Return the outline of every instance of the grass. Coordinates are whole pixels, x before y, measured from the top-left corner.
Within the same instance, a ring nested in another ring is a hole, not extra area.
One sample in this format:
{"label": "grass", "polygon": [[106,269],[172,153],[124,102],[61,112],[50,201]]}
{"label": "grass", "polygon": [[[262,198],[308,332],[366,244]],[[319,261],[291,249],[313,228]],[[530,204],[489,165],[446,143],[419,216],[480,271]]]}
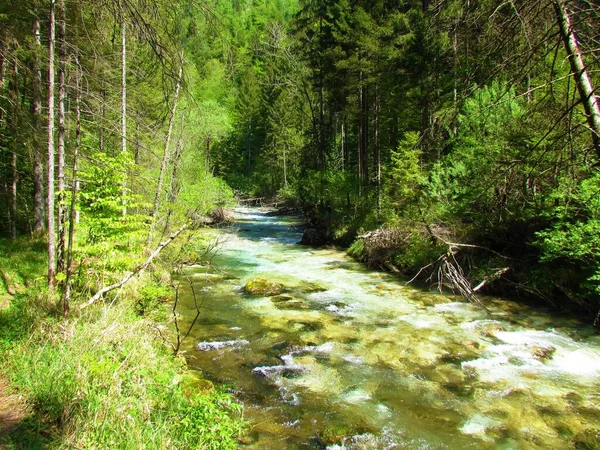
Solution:
{"label": "grass", "polygon": [[[23,241],[15,244],[0,240],[0,267],[18,288],[18,293],[10,296],[3,286],[0,295],[10,299],[9,305],[0,310],[0,363],[4,375],[25,399],[31,412],[18,429],[4,440],[7,448],[205,449],[234,449],[244,426],[239,405],[235,404],[230,396],[188,371],[184,359],[175,357],[162,340],[158,339],[151,319],[135,310],[140,295],[148,295],[148,287],[156,278],[164,277],[164,267],[155,267],[155,273],[146,274],[126,288],[116,301],[109,305],[97,305],[66,321],[58,318],[56,300],[43,288],[44,260],[43,246],[36,242]],[[114,278],[116,273],[108,273],[108,278]],[[82,281],[80,286],[90,286]]]}

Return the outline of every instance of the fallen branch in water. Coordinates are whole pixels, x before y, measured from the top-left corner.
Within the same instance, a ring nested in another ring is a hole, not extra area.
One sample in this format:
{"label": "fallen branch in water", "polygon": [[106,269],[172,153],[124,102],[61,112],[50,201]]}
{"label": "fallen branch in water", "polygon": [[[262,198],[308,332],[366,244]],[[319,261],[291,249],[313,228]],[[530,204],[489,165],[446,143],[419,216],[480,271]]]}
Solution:
{"label": "fallen branch in water", "polygon": [[432,273],[427,280],[431,280],[436,273],[437,277],[438,290],[442,293],[443,286],[446,285],[452,290],[457,290],[465,299],[483,309],[488,313],[490,312],[475,294],[487,284],[497,279],[507,272],[511,268],[507,267],[499,269],[494,273],[485,277],[477,286],[473,287],[465,275],[455,256],[462,248],[477,249],[483,250],[505,259],[511,259],[499,253],[486,247],[470,244],[462,244],[447,241],[433,232],[430,226],[426,224],[426,228],[431,237],[433,242],[438,241],[443,243],[448,247],[447,251],[436,260],[421,268],[414,277],[407,282],[408,284],[415,280],[423,271],[433,267]]}
{"label": "fallen branch in water", "polygon": [[160,252],[183,232],[188,227],[187,223],[174,233],[167,239],[161,243],[159,245],[152,253],[145,262],[136,267],[118,282],[104,288],[100,290],[86,302],[78,306],[81,310],[91,305],[105,294],[124,285],[133,277],[148,267],[153,260]]}

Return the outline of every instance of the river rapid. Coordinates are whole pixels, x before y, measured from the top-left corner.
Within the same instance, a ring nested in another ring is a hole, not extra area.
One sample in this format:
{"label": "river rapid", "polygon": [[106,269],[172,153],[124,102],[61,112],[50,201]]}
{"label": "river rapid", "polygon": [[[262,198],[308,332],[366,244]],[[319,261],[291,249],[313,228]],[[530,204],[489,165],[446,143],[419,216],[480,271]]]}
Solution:
{"label": "river rapid", "polygon": [[[496,298],[483,298],[490,314],[458,298],[412,287],[394,276],[367,269],[338,250],[300,246],[301,229],[295,218],[269,217],[266,210],[237,208],[233,229],[211,231],[221,243],[211,265],[188,266],[181,277],[192,281],[202,303],[200,319],[184,345],[190,366],[216,384],[227,386],[244,406],[244,416],[252,427],[239,448],[258,449],[587,449],[600,448],[600,340],[587,325]],[[243,286],[253,277],[284,285],[284,291],[274,296],[252,296],[244,293]],[[183,329],[196,314],[189,288],[179,303]]]}

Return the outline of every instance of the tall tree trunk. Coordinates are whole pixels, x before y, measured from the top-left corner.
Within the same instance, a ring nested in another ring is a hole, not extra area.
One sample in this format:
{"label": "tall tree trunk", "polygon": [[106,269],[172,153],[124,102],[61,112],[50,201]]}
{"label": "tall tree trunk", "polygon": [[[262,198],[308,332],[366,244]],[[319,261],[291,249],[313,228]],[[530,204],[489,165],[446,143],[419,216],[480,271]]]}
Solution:
{"label": "tall tree trunk", "polygon": [[65,118],[66,114],[65,109],[66,85],[65,81],[67,53],[66,48],[66,31],[65,8],[65,0],[60,0],[59,7],[59,69],[58,78],[59,82],[58,91],[58,99],[59,103],[58,120],[59,127],[57,151],[58,162],[57,169],[58,207],[58,231],[57,254],[57,271],[63,273],[65,269],[65,250],[67,209],[65,203],[65,175],[64,171],[65,163]]}
{"label": "tall tree trunk", "polygon": [[252,133],[252,118],[250,117],[248,121],[247,143],[247,173],[250,174],[251,172],[250,168],[251,162],[251,149],[252,139],[251,141]]}
{"label": "tall tree trunk", "polygon": [[55,72],[54,65],[55,43],[55,0],[50,0],[49,28],[48,49],[48,156],[47,199],[47,206],[48,220],[47,224],[48,242],[48,288],[54,289],[56,271],[55,236],[55,212],[54,208],[55,204],[54,199],[55,192],[54,185],[54,163],[55,156],[54,133],[54,82]]}
{"label": "tall tree trunk", "polygon": [[380,124],[380,109],[381,111],[380,97],[379,80],[375,87],[375,98],[374,139],[374,155],[376,171],[377,195],[377,218],[381,217],[382,202],[381,181],[381,159]]}
{"label": "tall tree trunk", "polygon": [[80,98],[81,94],[80,89],[81,70],[77,60],[77,65],[75,101],[75,144],[73,152],[73,163],[72,176],[71,197],[68,236],[67,252],[65,289],[64,293],[63,310],[63,315],[65,318],[69,315],[70,305],[71,284],[72,272],[72,260],[74,233],[75,225],[77,222],[77,212],[76,203],[79,184],[77,180],[78,174],[78,157],[81,140],[81,117]]}
{"label": "tall tree trunk", "polygon": [[206,174],[210,174],[210,150],[212,139],[212,137],[210,133],[206,136],[206,141],[205,162],[205,168]]}
{"label": "tall tree trunk", "polygon": [[179,184],[177,178],[177,173],[180,159],[181,155],[181,151],[183,147],[183,138],[180,138],[176,146],[176,150],[174,155],[173,162],[169,195],[169,206],[165,222],[165,226],[163,232],[163,236],[170,233],[170,219],[173,213],[173,208],[178,196],[179,188]]}
{"label": "tall tree trunk", "polygon": [[140,151],[141,147],[139,129],[139,123],[140,122],[136,121],[135,126],[135,146],[134,161],[135,165],[139,165],[140,163],[140,158],[141,154]]}
{"label": "tall tree trunk", "polygon": [[[121,130],[122,146],[121,150],[122,154],[125,154],[127,150],[127,77],[126,54],[126,25],[124,13],[121,9],[121,89]],[[124,179],[122,189],[122,214],[124,217],[127,213],[126,196],[127,185],[125,176]]]}
{"label": "tall tree trunk", "polygon": [[33,118],[33,173],[34,195],[33,218],[33,234],[38,235],[43,233],[45,229],[44,192],[43,154],[41,140],[41,116],[42,76],[40,63],[41,43],[39,19],[35,18],[33,26],[34,38],[34,53],[33,88],[32,110]]}
{"label": "tall tree trunk", "polygon": [[10,234],[12,240],[16,239],[17,233],[17,185],[18,181],[17,158],[17,152],[13,148],[11,162],[12,175],[10,195],[10,214],[11,218],[10,225]]}
{"label": "tall tree trunk", "polygon": [[101,153],[105,153],[104,127],[105,120],[106,114],[105,110],[106,108],[106,89],[102,88],[101,93],[100,118],[98,126],[99,150]]}
{"label": "tall tree trunk", "polygon": [[182,80],[183,68],[183,56],[182,56],[174,95],[172,108],[169,119],[169,123],[161,165],[159,175],[153,206],[152,219],[147,244],[149,249],[152,242],[153,235],[156,225],[160,203],[160,197],[162,193],[162,187],[165,173],[168,163],[170,155],[169,149],[170,145],[178,100]]}
{"label": "tall tree trunk", "polygon": [[283,147],[283,161],[284,181],[284,187],[287,188],[288,186],[287,168],[287,164],[286,151],[288,149],[288,145],[286,142]]}
{"label": "tall tree trunk", "polygon": [[366,193],[366,188],[368,185],[369,180],[368,159],[368,108],[367,95],[363,72],[361,69],[359,80],[359,132],[359,183],[361,186],[361,193]]}
{"label": "tall tree trunk", "polygon": [[600,159],[600,109],[591,79],[585,65],[571,22],[569,13],[563,0],[554,0],[554,6],[562,39],[565,47],[583,106],[586,113],[589,128],[592,134],[593,145],[597,155]]}
{"label": "tall tree trunk", "polygon": [[[18,100],[19,96],[18,75],[18,65],[17,58],[14,57],[9,89],[12,106],[12,115],[9,115],[9,120],[7,121],[9,125],[9,132],[13,138],[12,142],[11,169],[12,175],[11,180],[11,187],[9,197],[9,202],[10,234],[12,239],[16,239],[17,229],[16,223],[17,221],[17,184],[18,180],[17,161],[17,138],[19,123],[19,105]],[[4,82],[4,78],[2,73],[2,87]]]}
{"label": "tall tree trunk", "polygon": [[363,132],[364,130],[362,121],[363,121],[362,115],[363,111],[362,106],[364,93],[362,83],[362,72],[361,70],[359,76],[358,99],[358,106],[357,104],[359,118],[358,125],[358,147],[357,151],[358,163],[358,188],[359,196],[362,196],[363,190],[363,180],[362,176],[363,172],[363,167],[365,163],[363,159]]}
{"label": "tall tree trunk", "polygon": [[[4,94],[4,81],[6,70],[6,54],[8,51],[8,45],[6,35],[3,31],[0,35],[0,89],[2,89],[2,94]],[[4,126],[5,116],[3,108],[0,108],[0,129]]]}

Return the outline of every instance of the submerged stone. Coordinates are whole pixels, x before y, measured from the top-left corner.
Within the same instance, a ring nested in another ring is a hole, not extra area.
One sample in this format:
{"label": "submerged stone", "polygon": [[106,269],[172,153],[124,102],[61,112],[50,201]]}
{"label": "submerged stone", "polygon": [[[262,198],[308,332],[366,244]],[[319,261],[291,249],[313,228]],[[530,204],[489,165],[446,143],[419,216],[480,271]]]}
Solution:
{"label": "submerged stone", "polygon": [[244,287],[244,292],[251,295],[269,296],[281,294],[284,290],[284,287],[282,285],[275,283],[269,281],[261,278],[253,278],[246,283]]}

